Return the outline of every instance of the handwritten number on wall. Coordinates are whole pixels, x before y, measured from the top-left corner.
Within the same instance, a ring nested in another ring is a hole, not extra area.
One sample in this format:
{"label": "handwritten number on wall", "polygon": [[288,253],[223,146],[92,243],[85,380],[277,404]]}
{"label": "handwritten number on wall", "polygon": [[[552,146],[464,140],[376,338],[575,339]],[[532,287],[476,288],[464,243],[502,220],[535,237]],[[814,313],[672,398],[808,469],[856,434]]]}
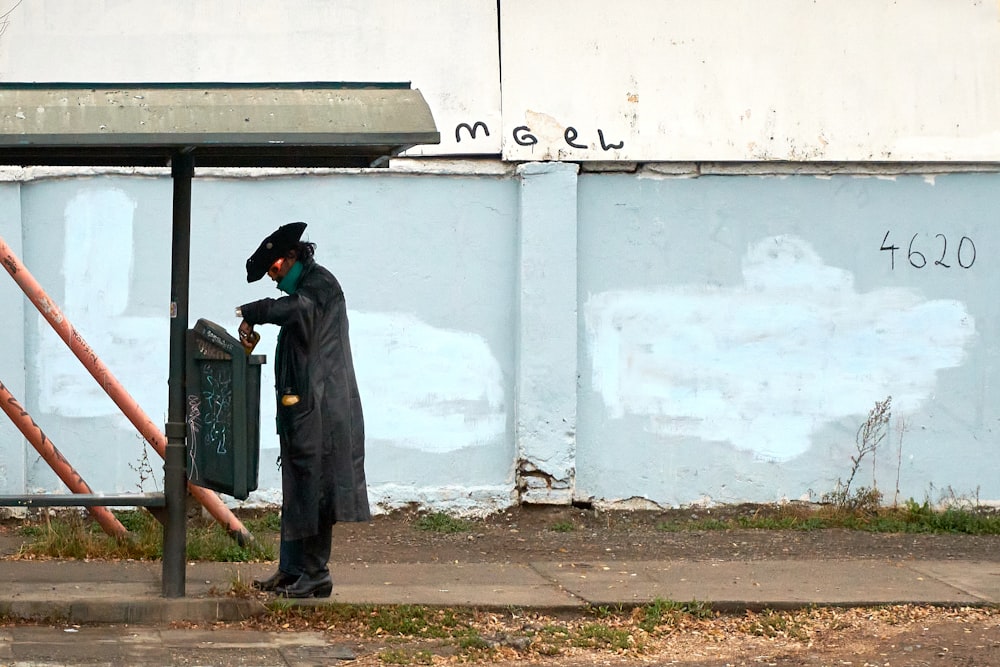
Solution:
{"label": "handwritten number on wall", "polygon": [[[949,246],[947,236],[938,232],[930,241],[922,238],[919,232],[911,236],[907,249],[907,259],[911,267],[918,269],[922,269],[928,266],[928,252],[931,257],[936,257],[930,265],[943,268],[953,268],[953,262],[963,269],[970,269],[976,260],[976,247],[974,242],[969,236],[962,236],[953,255],[949,253]],[[895,270],[895,256],[900,247],[889,241],[891,229],[885,235],[879,250],[890,253],[890,269]]]}

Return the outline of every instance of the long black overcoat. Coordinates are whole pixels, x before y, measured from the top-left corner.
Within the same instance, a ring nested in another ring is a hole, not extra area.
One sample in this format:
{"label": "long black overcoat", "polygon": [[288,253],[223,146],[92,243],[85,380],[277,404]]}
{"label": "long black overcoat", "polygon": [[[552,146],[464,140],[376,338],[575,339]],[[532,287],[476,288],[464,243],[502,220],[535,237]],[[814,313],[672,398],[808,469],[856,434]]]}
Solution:
{"label": "long black overcoat", "polygon": [[[293,294],[276,299],[264,299],[241,306],[243,318],[250,324],[270,323],[280,325],[276,354],[275,383],[282,472],[282,539],[297,540],[317,534],[321,523],[340,521],[367,521],[371,518],[364,467],[364,422],[351,351],[345,298],[339,281],[326,269],[310,259],[302,261],[305,269]],[[298,402],[288,405],[292,400],[282,398],[297,395]]]}

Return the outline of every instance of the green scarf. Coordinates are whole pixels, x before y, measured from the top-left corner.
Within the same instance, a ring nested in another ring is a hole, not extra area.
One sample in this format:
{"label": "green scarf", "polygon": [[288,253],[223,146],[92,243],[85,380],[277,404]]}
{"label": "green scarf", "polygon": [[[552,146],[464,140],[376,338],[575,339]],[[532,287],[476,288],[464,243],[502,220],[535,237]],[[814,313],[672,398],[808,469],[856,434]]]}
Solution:
{"label": "green scarf", "polygon": [[293,294],[296,290],[302,275],[304,268],[302,261],[297,261],[288,272],[277,284],[277,288],[289,295]]}

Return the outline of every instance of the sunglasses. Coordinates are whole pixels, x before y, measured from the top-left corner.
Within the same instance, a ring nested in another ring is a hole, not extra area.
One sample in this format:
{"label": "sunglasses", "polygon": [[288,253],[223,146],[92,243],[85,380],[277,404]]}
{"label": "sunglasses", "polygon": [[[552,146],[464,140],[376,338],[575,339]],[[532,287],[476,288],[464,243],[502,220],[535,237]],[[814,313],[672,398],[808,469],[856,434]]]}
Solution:
{"label": "sunglasses", "polygon": [[286,260],[285,258],[279,258],[271,265],[266,274],[272,279],[276,279],[278,275],[282,269]]}

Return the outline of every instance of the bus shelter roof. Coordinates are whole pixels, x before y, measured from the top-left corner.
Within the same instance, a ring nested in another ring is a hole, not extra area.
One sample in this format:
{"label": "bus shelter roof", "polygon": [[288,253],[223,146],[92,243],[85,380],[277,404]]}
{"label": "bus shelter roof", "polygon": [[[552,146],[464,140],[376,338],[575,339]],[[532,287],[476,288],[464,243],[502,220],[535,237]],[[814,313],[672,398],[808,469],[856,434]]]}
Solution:
{"label": "bus shelter roof", "polygon": [[0,164],[27,166],[167,166],[176,155],[190,155],[198,167],[384,167],[391,157],[415,145],[439,143],[440,137],[428,106],[420,91],[403,83],[323,82],[309,83],[0,83]]}

